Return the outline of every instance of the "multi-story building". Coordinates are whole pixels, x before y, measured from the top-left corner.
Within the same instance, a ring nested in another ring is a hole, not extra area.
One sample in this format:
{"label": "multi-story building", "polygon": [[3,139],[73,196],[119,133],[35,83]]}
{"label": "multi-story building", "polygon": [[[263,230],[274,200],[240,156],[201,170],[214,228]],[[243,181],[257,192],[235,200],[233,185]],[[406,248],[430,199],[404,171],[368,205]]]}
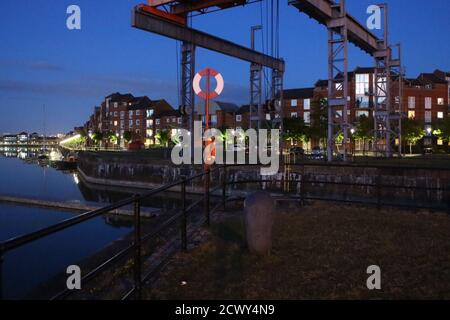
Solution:
{"label": "multi-story building", "polygon": [[[450,74],[437,70],[432,73],[422,73],[416,78],[407,78],[403,80],[403,92],[402,107],[401,111],[403,115],[417,120],[423,123],[425,129],[428,135],[431,135],[433,127],[439,121],[450,115]],[[348,121],[355,124],[361,116],[373,117],[373,112],[375,95],[374,68],[361,68],[357,67],[353,72],[349,72],[348,76],[349,80],[349,98]],[[315,83],[315,88],[289,89],[284,91],[284,98],[283,105],[284,117],[293,118],[300,118],[304,120],[306,124],[314,126],[312,114],[314,110],[311,105],[318,104],[320,100],[327,97],[328,84],[328,80],[320,80]],[[398,92],[398,82],[395,80],[392,84],[393,93],[391,103],[394,109],[399,109],[399,95],[394,92]],[[337,110],[337,113],[342,115],[342,110]]]}

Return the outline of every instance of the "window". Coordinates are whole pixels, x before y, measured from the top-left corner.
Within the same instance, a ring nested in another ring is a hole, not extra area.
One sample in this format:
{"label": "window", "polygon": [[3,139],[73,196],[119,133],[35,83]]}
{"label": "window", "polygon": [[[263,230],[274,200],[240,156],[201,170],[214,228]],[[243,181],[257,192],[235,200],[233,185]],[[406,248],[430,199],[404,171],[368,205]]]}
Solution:
{"label": "window", "polygon": [[211,123],[217,123],[217,115],[211,115]]}
{"label": "window", "polygon": [[150,109],[146,111],[147,113],[147,118],[149,118],[153,116],[154,112],[154,110],[152,109]]}
{"label": "window", "polygon": [[415,111],[413,111],[409,110],[408,113],[408,118],[411,119],[415,119]]}
{"label": "window", "polygon": [[271,120],[271,116],[270,113],[267,113],[266,116],[266,120],[270,121]]}
{"label": "window", "polygon": [[136,126],[139,126],[140,125],[140,121],[138,118],[136,121]]}
{"label": "window", "polygon": [[159,125],[160,123],[160,119],[156,119],[155,121],[156,125]]}
{"label": "window", "polygon": [[310,99],[304,99],[304,110],[310,110]]}
{"label": "window", "polygon": [[123,120],[121,120],[120,123],[120,128],[123,129],[124,129],[124,127],[125,125]]}
{"label": "window", "polygon": [[432,121],[432,115],[431,111],[425,111],[425,122],[427,123],[431,123]]}
{"label": "window", "polygon": [[118,125],[118,121],[114,121],[114,126],[117,126]]}
{"label": "window", "polygon": [[444,98],[437,98],[437,104],[440,105],[444,105]]}
{"label": "window", "polygon": [[178,117],[178,122],[177,120],[178,124],[182,124],[182,118],[180,117]]}
{"label": "window", "polygon": [[363,116],[367,117],[368,119],[369,115],[369,111],[356,111],[356,117],[359,118]]}
{"label": "window", "polygon": [[310,124],[311,120],[310,122],[310,112],[304,112],[304,120],[305,124]]}
{"label": "window", "polygon": [[415,108],[415,97],[413,96],[409,96],[408,99],[408,108],[413,109]]}
{"label": "window", "polygon": [[117,117],[118,115],[117,111],[114,112],[114,117]]}
{"label": "window", "polygon": [[298,116],[297,112],[291,112],[291,118],[297,118]]}
{"label": "window", "polygon": [[152,137],[153,135],[153,130],[149,129],[147,131],[146,129],[146,134],[148,138]]}
{"label": "window", "polygon": [[236,115],[236,120],[237,122],[241,122],[242,120],[242,115]]}
{"label": "window", "polygon": [[122,111],[120,113],[120,119],[124,119],[125,113],[126,112]]}
{"label": "window", "polygon": [[170,118],[166,118],[166,123],[170,123]]}
{"label": "window", "polygon": [[439,119],[443,119],[444,117],[444,113],[442,112],[437,112],[437,118]]}
{"label": "window", "polygon": [[147,128],[151,128],[153,125],[153,120],[152,119],[148,119],[147,121],[146,119],[146,124]]}
{"label": "window", "polygon": [[133,120],[129,120],[129,127],[132,128],[133,126]]}
{"label": "window", "polygon": [[114,108],[117,108],[118,107],[118,103],[116,102],[114,102]]}
{"label": "window", "polygon": [[357,97],[356,102],[356,107],[359,108],[369,108],[369,97],[367,96],[359,96],[361,97]]}
{"label": "window", "polygon": [[430,97],[426,97],[425,100],[425,109],[431,109],[432,105],[432,98]]}
{"label": "window", "polygon": [[130,119],[133,115],[133,110],[130,110],[129,113],[129,114]]}
{"label": "window", "polygon": [[176,117],[173,117],[172,120],[173,123],[176,123]]}
{"label": "window", "polygon": [[136,110],[136,113],[135,111],[136,116],[140,116],[140,110]]}
{"label": "window", "polygon": [[359,95],[365,95],[369,93],[369,74],[356,74],[356,94]]}
{"label": "window", "polygon": [[297,100],[295,99],[291,99],[291,107],[297,107]]}

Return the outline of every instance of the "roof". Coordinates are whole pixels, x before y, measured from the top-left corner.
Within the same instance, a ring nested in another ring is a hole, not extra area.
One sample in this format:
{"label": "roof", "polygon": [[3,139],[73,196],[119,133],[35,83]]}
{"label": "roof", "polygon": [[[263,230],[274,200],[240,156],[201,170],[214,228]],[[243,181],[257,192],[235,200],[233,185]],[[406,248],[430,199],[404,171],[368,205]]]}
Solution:
{"label": "roof", "polygon": [[436,84],[447,84],[448,82],[444,79],[442,79],[437,76],[433,73],[421,73],[417,79],[425,84],[429,84],[433,83]]}
{"label": "roof", "polygon": [[[239,108],[236,104],[228,102],[220,101],[211,101],[210,103],[209,110],[209,114],[214,114],[218,111],[223,111],[227,113],[237,113],[239,109]],[[199,115],[203,115],[205,112],[205,102],[201,102],[196,105],[195,109]]]}
{"label": "roof", "polygon": [[118,92],[111,94],[104,99],[106,99],[110,98],[111,100],[111,102],[129,102],[133,100],[134,99],[133,95],[129,93],[125,94],[122,94]]}
{"label": "roof", "polygon": [[308,98],[312,98],[314,94],[314,88],[299,88],[295,89],[288,89],[283,91],[283,97],[286,99],[293,99],[304,98],[302,99]]}
{"label": "roof", "polygon": [[136,97],[131,101],[131,105],[127,108],[130,110],[137,110],[146,109],[151,106],[152,106],[152,102],[147,96],[144,96],[140,97]]}

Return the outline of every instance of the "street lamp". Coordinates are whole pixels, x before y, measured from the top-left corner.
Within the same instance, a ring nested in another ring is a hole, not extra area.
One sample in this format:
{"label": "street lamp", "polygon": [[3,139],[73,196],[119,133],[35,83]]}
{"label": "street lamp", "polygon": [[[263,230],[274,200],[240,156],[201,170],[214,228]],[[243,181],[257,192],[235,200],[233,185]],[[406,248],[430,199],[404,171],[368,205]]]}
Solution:
{"label": "street lamp", "polygon": [[431,127],[428,127],[426,130],[429,136],[430,134],[431,136],[432,128]]}

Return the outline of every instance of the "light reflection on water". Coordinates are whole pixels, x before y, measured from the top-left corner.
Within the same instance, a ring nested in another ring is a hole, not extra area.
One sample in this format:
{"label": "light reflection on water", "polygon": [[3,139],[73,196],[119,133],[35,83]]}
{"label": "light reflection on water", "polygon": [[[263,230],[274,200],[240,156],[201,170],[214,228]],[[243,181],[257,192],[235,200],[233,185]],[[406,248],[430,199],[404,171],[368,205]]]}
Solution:
{"label": "light reflection on water", "polygon": [[[67,266],[91,255],[130,232],[132,227],[129,221],[109,220],[104,217],[97,218],[25,246],[5,255],[3,268],[4,298],[19,298],[24,296],[37,285],[51,278],[56,274],[64,271]],[[5,195],[48,200],[57,201],[74,201],[89,204],[106,204],[128,197],[133,194],[132,190],[118,190],[86,185],[75,172],[63,172],[46,165],[41,166],[35,161],[30,161],[29,156],[35,155],[27,150],[9,150],[0,155],[0,195]],[[56,223],[73,216],[73,213],[37,208],[26,207],[0,203],[0,241],[38,230]],[[159,196],[142,203],[143,205],[171,210],[179,205],[178,195],[172,195],[173,199],[167,202],[167,196]]]}

